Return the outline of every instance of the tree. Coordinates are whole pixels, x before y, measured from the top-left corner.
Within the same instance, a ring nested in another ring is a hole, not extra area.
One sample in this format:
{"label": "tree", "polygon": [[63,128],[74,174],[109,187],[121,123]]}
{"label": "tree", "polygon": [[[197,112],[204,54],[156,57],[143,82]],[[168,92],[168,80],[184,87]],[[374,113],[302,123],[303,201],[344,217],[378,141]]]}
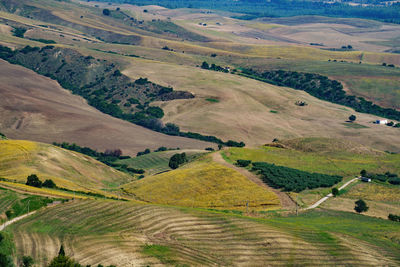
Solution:
{"label": "tree", "polygon": [[360,173],[360,174],[362,177],[366,177],[367,173],[367,172],[364,168]]}
{"label": "tree", "polygon": [[108,16],[111,14],[110,10],[108,9],[103,9],[103,15]]}
{"label": "tree", "polygon": [[65,256],[65,251],[63,245],[61,245],[58,255],[61,256]]}
{"label": "tree", "polygon": [[5,237],[1,234],[3,233],[0,233],[0,244],[4,238]]}
{"label": "tree", "polygon": [[204,61],[201,66],[202,69],[209,69],[210,68],[209,64],[205,61]]}
{"label": "tree", "polygon": [[349,119],[352,123],[353,122],[356,120],[356,116],[355,115],[351,115],[350,117],[349,115]]}
{"label": "tree", "polygon": [[33,265],[34,261],[32,257],[30,256],[23,256],[22,261],[22,266],[25,267],[29,267]]}
{"label": "tree", "polygon": [[367,206],[366,202],[361,199],[360,199],[355,202],[355,206],[354,210],[359,213],[365,212],[368,211],[369,207]]}
{"label": "tree", "polygon": [[183,164],[183,163],[187,162],[187,160],[186,153],[182,153],[180,154],[175,154],[170,158],[169,165],[170,168],[175,169],[179,167],[179,165]]}
{"label": "tree", "polygon": [[60,255],[56,257],[55,257],[48,266],[49,267],[76,267],[81,266],[73,260],[66,256]]}
{"label": "tree", "polygon": [[339,195],[339,191],[338,188],[334,187],[336,188],[332,188],[332,195],[335,197]]}
{"label": "tree", "polygon": [[27,185],[40,188],[42,187],[42,183],[39,179],[36,174],[31,174],[31,175],[27,177],[27,180],[26,185]]}
{"label": "tree", "polygon": [[0,253],[0,266],[3,267],[14,267],[14,265],[11,257],[8,256],[2,253]]}
{"label": "tree", "polygon": [[42,184],[43,187],[50,188],[55,188],[57,187],[55,183],[52,181],[54,180],[48,179]]}
{"label": "tree", "polygon": [[218,144],[218,150],[220,150],[224,147],[223,146],[222,144]]}

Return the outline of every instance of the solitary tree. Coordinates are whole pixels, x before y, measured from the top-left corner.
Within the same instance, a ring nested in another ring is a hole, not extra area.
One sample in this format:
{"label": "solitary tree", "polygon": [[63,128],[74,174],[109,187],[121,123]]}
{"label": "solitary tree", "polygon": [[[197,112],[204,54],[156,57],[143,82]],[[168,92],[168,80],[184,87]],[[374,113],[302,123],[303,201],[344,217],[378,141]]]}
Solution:
{"label": "solitary tree", "polygon": [[65,251],[63,245],[61,245],[58,255],[61,256],[65,256]]}
{"label": "solitary tree", "polygon": [[351,115],[350,117],[349,115],[349,120],[352,122],[356,120],[356,116],[355,115]]}
{"label": "solitary tree", "polygon": [[366,202],[361,199],[360,199],[355,202],[355,206],[354,210],[359,213],[365,212],[368,211],[369,207],[367,206]]}
{"label": "solitary tree", "polygon": [[334,187],[336,188],[332,188],[332,195],[335,197],[339,195],[339,191],[338,188]]}
{"label": "solitary tree", "polygon": [[111,12],[110,11],[109,9],[103,9],[103,15],[108,16],[109,16]]}
{"label": "solitary tree", "polygon": [[43,187],[52,188],[56,188],[56,185],[53,180],[49,179],[47,179],[42,185]]}

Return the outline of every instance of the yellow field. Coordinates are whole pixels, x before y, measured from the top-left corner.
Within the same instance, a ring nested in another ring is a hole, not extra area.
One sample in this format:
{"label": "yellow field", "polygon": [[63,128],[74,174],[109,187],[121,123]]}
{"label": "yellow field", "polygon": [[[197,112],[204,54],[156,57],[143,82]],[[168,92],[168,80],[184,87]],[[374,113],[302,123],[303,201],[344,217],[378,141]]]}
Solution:
{"label": "yellow field", "polygon": [[211,159],[207,158],[202,160],[191,163],[179,169],[157,175],[147,177],[143,179],[124,186],[125,191],[134,195],[139,199],[147,202],[180,206],[211,208],[246,210],[246,203],[249,202],[249,210],[265,210],[279,207],[279,200],[275,194],[263,188],[248,180],[246,177],[232,169],[211,161]]}
{"label": "yellow field", "polygon": [[396,186],[382,185],[374,183],[359,183],[352,187],[345,195],[345,197],[356,199],[362,199],[374,201],[379,201],[383,202],[396,203],[400,205],[400,187]]}
{"label": "yellow field", "polygon": [[73,190],[91,191],[111,187],[116,187],[121,184],[131,181],[134,178],[105,165],[87,156],[50,145],[28,141],[6,140],[0,140],[0,177],[19,182],[26,182],[26,178],[31,174],[37,174],[39,178],[42,182],[47,179],[51,179],[55,182],[57,186]]}

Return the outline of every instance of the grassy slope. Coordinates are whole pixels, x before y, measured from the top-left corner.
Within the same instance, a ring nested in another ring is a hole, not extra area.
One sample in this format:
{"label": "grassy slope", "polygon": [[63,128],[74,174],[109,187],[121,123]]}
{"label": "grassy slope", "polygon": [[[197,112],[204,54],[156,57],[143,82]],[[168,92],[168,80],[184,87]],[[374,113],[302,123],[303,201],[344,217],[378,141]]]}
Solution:
{"label": "grassy slope", "polygon": [[171,150],[173,151],[155,152],[151,153],[129,159],[119,160],[118,163],[122,164],[126,164],[130,167],[134,168],[143,169],[146,171],[146,174],[154,174],[170,170],[172,169],[168,166],[169,160],[174,154],[179,153],[186,153],[190,161],[200,154],[205,153],[205,150]]}
{"label": "grassy slope", "polygon": [[399,245],[398,240],[399,224],[393,222],[340,212],[309,212],[298,217],[263,219],[249,219],[242,217],[190,209],[181,209],[149,205],[145,206],[105,201],[74,201],[40,212],[13,225],[9,230],[13,233],[17,248],[15,256],[31,254],[39,264],[43,265],[58,252],[59,246],[63,243],[67,254],[78,260],[83,264],[114,264],[124,266],[128,264],[143,265],[158,265],[162,262],[174,265],[182,264],[208,266],[215,265],[225,266],[242,265],[263,265],[267,262],[276,265],[284,264],[315,265],[321,264],[327,266],[346,265],[359,266],[394,265],[398,264]]}
{"label": "grassy slope", "polygon": [[[342,69],[335,64],[328,65],[327,60],[335,58],[339,60],[358,60],[362,52],[335,52],[306,47],[288,46],[283,48],[272,45],[260,45],[219,42],[200,44],[163,39],[158,36],[142,35],[141,46],[128,46],[112,44],[76,42],[84,53],[95,53],[122,61],[129,60],[132,65],[124,72],[135,78],[143,76],[164,85],[172,85],[176,89],[190,90],[197,95],[198,99],[163,103],[167,115],[164,120],[178,123],[183,130],[190,130],[215,135],[222,138],[242,140],[251,145],[259,145],[275,137],[282,138],[301,136],[315,136],[344,137],[383,149],[398,150],[396,138],[397,130],[365,124],[375,119],[375,116],[357,114],[361,123],[371,128],[355,129],[347,127],[341,123],[353,112],[349,109],[319,101],[303,93],[284,88],[279,88],[244,78],[186,67],[198,63],[205,59],[210,61],[209,55],[213,53],[219,54],[216,60],[229,63],[248,65],[276,66],[277,62],[284,63],[290,61],[304,63],[306,59],[311,65],[326,64],[326,71]],[[74,5],[62,3],[53,3],[49,9],[54,10],[63,18],[83,25],[117,31],[127,34],[135,30],[119,22],[100,15],[92,10],[82,20],[78,16],[80,11]],[[128,54],[135,54],[168,62],[172,61],[186,66],[128,58],[86,50],[82,47],[99,48],[105,51],[111,50]],[[386,59],[386,55],[363,53],[363,62],[378,63]],[[298,108],[291,105],[300,98],[312,104],[305,108]],[[203,103],[203,97],[216,97],[222,100],[218,103]],[[348,64],[351,68],[362,74],[370,75],[357,64]],[[159,48],[166,44],[178,52],[163,51]],[[27,42],[19,38],[8,37],[3,37],[12,42]],[[395,70],[386,69],[390,74],[384,77],[393,77]],[[67,5],[66,11],[61,10],[60,5]],[[203,127],[205,119],[209,123],[207,128]],[[269,110],[277,110],[279,114],[272,114]],[[365,137],[374,136],[373,140]],[[268,56],[270,60],[264,61]]]}
{"label": "grassy slope", "polygon": [[37,174],[40,180],[52,179],[58,186],[70,189],[87,191],[107,188],[111,186],[115,187],[123,183],[130,182],[133,178],[128,175],[115,170],[87,156],[45,144],[26,141],[4,140],[0,142],[0,177],[21,182],[26,182],[26,177],[31,174]]}
{"label": "grassy slope", "polygon": [[238,209],[242,211],[246,209],[246,202],[249,202],[249,208],[259,210],[275,208],[280,204],[275,194],[257,185],[250,181],[244,176],[236,171],[219,164],[213,162],[208,157],[188,164],[178,169],[168,172],[148,177],[124,186],[124,190],[129,193],[134,194],[138,199],[153,203],[164,204],[179,206],[214,208],[223,209]]}

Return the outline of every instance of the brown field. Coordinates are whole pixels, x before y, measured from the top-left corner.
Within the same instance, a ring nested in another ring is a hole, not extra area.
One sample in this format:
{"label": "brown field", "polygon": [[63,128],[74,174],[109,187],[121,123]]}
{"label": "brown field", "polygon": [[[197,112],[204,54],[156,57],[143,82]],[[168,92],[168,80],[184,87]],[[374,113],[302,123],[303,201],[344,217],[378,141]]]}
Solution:
{"label": "brown field", "polygon": [[[238,76],[210,71],[197,68],[137,59],[131,59],[131,66],[125,69],[124,73],[132,78],[147,77],[151,80],[163,85],[170,85],[179,90],[186,90],[195,94],[197,98],[189,100],[177,100],[163,103],[159,103],[166,113],[164,120],[178,124],[183,129],[217,136],[226,139],[241,140],[251,146],[259,145],[271,142],[274,138],[285,139],[299,137],[317,137],[344,138],[348,140],[383,150],[400,151],[398,140],[399,133],[398,129],[372,124],[376,116],[354,112],[349,108],[319,100],[303,92],[283,87],[279,87]],[[358,123],[368,128],[356,129],[348,127],[344,123],[350,114],[356,114]],[[309,105],[305,107],[299,107],[294,104],[297,100],[306,101]],[[218,99],[218,103],[206,101],[207,98]]]}
{"label": "brown field", "polygon": [[54,81],[37,74],[20,66],[12,65],[4,61],[0,61],[0,79],[3,83],[0,87],[0,106],[1,118],[0,131],[10,138],[15,139],[26,139],[48,143],[57,142],[73,142],[82,146],[87,146],[102,151],[106,149],[121,148],[125,154],[133,154],[146,148],[155,149],[161,146],[188,148],[205,148],[211,144],[195,140],[164,135],[106,115],[91,107],[80,97],[74,95],[63,89]]}

